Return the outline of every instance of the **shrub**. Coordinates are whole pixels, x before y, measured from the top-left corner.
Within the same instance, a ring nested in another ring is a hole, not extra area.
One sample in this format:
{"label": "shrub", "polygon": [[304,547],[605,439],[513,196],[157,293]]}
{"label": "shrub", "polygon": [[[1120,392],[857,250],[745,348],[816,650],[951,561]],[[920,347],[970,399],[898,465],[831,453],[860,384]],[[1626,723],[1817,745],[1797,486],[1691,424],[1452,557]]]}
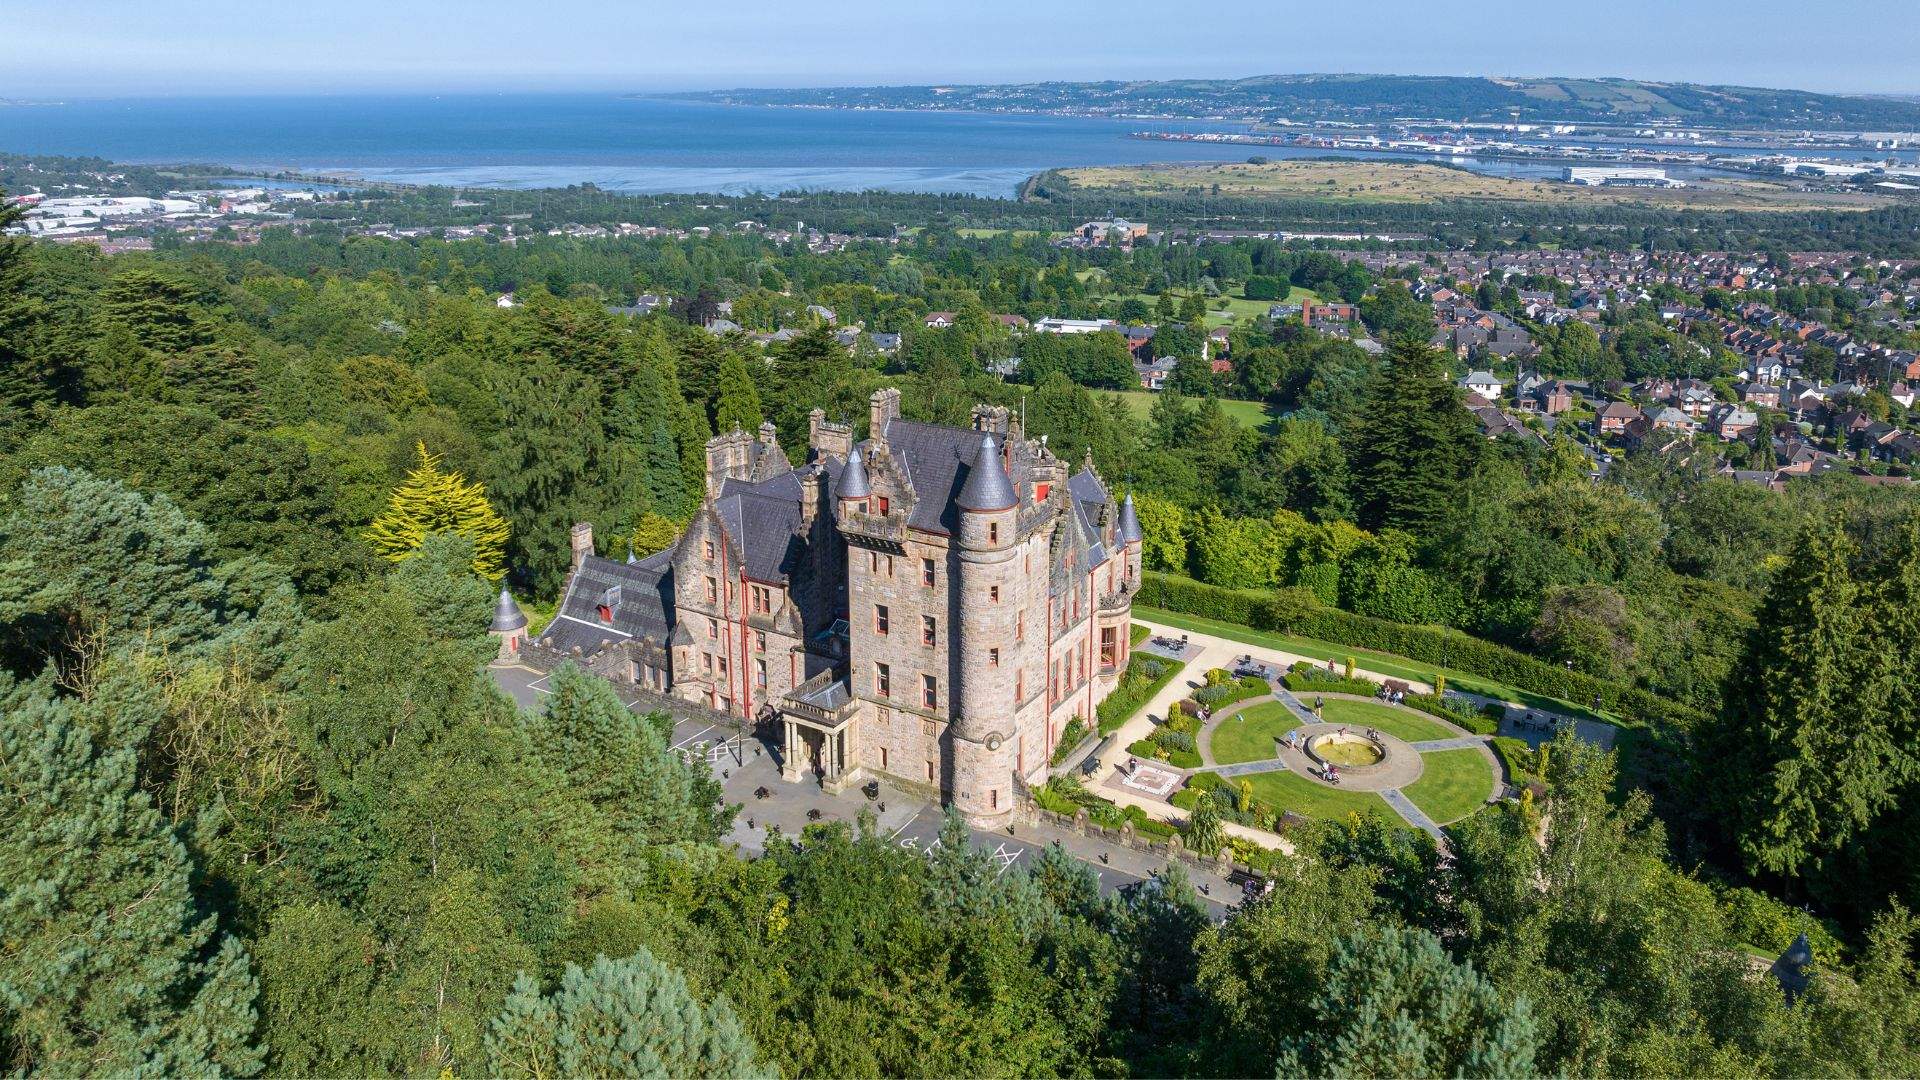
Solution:
{"label": "shrub", "polygon": [[1127,746],[1127,752],[1134,756],[1159,761],[1165,761],[1166,748],[1155,742],[1150,737],[1137,740]]}
{"label": "shrub", "polygon": [[1213,668],[1206,671],[1204,677],[1205,686],[1211,688],[1232,682],[1232,677],[1229,671],[1223,668]]}
{"label": "shrub", "polygon": [[1493,735],[1498,729],[1497,721],[1491,721],[1482,711],[1467,707],[1435,694],[1405,696],[1402,704],[1448,721],[1476,734]]}
{"label": "shrub", "polygon": [[1173,767],[1184,769],[1192,769],[1200,767],[1203,763],[1201,756],[1196,752],[1188,750],[1169,750],[1164,760]]}
{"label": "shrub", "polygon": [[1098,731],[1102,735],[1111,734],[1165,686],[1183,668],[1185,664],[1135,652],[1129,659],[1128,666],[1115,690],[1097,706]]}
{"label": "shrub", "polygon": [[1498,737],[1492,740],[1492,746],[1496,754],[1501,760],[1511,781],[1516,785],[1523,784],[1532,778],[1537,764],[1537,755],[1524,740],[1511,737]]}
{"label": "shrub", "polygon": [[1066,760],[1088,734],[1084,721],[1078,717],[1074,717],[1065,728],[1051,760],[1052,765],[1057,766]]}
{"label": "shrub", "polygon": [[1370,696],[1377,692],[1378,685],[1366,679],[1348,677],[1330,672],[1321,667],[1305,662],[1296,662],[1282,681],[1287,688],[1297,692],[1342,693]]}
{"label": "shrub", "polygon": [[1193,774],[1187,781],[1187,788],[1203,791],[1210,791],[1220,787],[1223,781],[1219,774],[1207,772]]}
{"label": "shrub", "polygon": [[1225,682],[1200,689],[1193,696],[1197,702],[1212,706],[1216,709],[1272,692],[1265,680],[1254,677],[1247,677],[1231,682]]}
{"label": "shrub", "polygon": [[1728,886],[1715,889],[1726,913],[1734,942],[1763,950],[1772,956],[1785,951],[1798,934],[1806,933],[1815,958],[1830,964],[1839,958],[1842,946],[1830,925],[1812,915],[1749,888]]}
{"label": "shrub", "polygon": [[1537,694],[1581,703],[1599,699],[1599,705],[1643,722],[1659,722],[1689,730],[1705,719],[1701,713],[1659,697],[1640,688],[1583,674],[1444,627],[1394,623],[1328,607],[1306,589],[1290,588],[1268,591],[1226,589],[1163,572],[1147,572],[1135,602],[1139,604],[1234,623],[1265,631],[1289,633],[1347,646],[1397,655],[1425,665],[1449,667],[1503,682]]}
{"label": "shrub", "polygon": [[1172,751],[1196,751],[1196,742],[1192,734],[1165,726],[1161,726],[1146,740]]}
{"label": "shrub", "polygon": [[1197,716],[1182,710],[1177,710],[1170,714],[1163,726],[1174,731],[1185,732],[1190,734],[1197,733],[1200,723]]}
{"label": "shrub", "polygon": [[1194,788],[1188,787],[1175,792],[1169,797],[1169,802],[1174,806],[1181,809],[1191,811],[1206,792]]}

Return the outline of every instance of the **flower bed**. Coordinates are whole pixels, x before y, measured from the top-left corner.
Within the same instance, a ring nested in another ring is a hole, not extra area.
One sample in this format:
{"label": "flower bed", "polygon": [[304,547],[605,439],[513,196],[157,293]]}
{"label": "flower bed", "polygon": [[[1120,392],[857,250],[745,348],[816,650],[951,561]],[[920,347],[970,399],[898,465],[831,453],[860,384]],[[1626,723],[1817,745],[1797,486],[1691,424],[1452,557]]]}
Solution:
{"label": "flower bed", "polygon": [[1128,665],[1117,686],[1097,708],[1098,730],[1101,735],[1108,735],[1116,730],[1181,672],[1185,665],[1181,662],[1136,652],[1130,657]]}

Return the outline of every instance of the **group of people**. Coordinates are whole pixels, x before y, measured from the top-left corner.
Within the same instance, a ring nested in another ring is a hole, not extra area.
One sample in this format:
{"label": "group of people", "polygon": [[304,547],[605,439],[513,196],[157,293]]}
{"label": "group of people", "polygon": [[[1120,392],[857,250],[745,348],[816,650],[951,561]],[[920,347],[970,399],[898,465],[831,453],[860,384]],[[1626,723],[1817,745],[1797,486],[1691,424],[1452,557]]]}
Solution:
{"label": "group of people", "polygon": [[1405,694],[1403,690],[1389,688],[1384,685],[1377,691],[1375,696],[1381,700],[1400,705],[1404,700]]}

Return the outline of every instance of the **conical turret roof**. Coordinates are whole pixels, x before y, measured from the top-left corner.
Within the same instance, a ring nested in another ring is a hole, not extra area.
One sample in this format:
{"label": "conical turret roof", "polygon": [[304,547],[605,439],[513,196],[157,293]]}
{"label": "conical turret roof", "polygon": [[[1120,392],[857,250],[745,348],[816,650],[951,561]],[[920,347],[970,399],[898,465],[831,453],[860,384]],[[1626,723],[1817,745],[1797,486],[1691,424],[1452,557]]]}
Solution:
{"label": "conical turret roof", "polygon": [[1140,542],[1143,534],[1132,494],[1128,492],[1121,505],[1118,520],[1118,532],[1120,541],[1124,543]]}
{"label": "conical turret roof", "polygon": [[963,510],[983,512],[996,512],[1013,508],[1017,501],[1013,486],[1001,462],[998,444],[990,431],[982,439],[966,480],[955,502]]}
{"label": "conical turret roof", "polygon": [[528,620],[506,588],[502,587],[490,627],[491,632],[505,633],[524,628]]}
{"label": "conical turret roof", "polygon": [[859,448],[855,447],[840,475],[838,497],[842,499],[859,499],[868,497],[871,493],[870,481]]}

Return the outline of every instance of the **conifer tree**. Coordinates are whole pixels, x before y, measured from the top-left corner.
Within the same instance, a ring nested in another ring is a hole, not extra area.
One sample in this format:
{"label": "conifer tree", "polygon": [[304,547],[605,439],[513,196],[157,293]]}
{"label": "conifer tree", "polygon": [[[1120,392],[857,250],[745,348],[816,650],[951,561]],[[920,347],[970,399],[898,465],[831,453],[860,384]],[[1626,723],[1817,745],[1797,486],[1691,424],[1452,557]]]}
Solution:
{"label": "conifer tree", "polygon": [[1352,486],[1359,524],[1373,531],[1393,526],[1420,534],[1443,517],[1461,482],[1470,474],[1483,440],[1473,417],[1462,407],[1460,393],[1447,376],[1438,352],[1423,341],[1411,337],[1398,340],[1389,348],[1384,365],[1370,384],[1364,404],[1349,431]]}
{"label": "conifer tree", "polygon": [[703,1005],[690,992],[683,977],[644,949],[618,962],[600,955],[587,971],[568,963],[555,993],[543,995],[535,981],[523,973],[485,1037],[491,1074],[502,1077],[616,1076],[698,1078],[774,1077],[724,997]]}
{"label": "conifer tree", "polygon": [[726,831],[733,813],[720,809],[721,789],[704,765],[692,766],[679,759],[654,723],[633,713],[605,680],[588,675],[566,664],[553,674],[541,713],[528,715],[528,739],[549,766],[568,778],[573,791],[614,819],[618,835],[650,843],[713,842]]}
{"label": "conifer tree", "polygon": [[376,551],[396,563],[412,556],[432,533],[451,533],[467,539],[473,546],[472,566],[476,574],[495,582],[504,575],[505,546],[511,531],[510,524],[492,508],[482,487],[457,472],[441,470],[441,456],[429,453],[423,443],[417,443],[418,462],[389,499],[387,509],[367,527],[366,538]]}
{"label": "conifer tree", "polygon": [[1455,963],[1432,934],[1419,930],[1388,927],[1351,933],[1336,943],[1320,991],[1310,1006],[1315,1017],[1304,1033],[1285,1042],[1275,1069],[1278,1076],[1341,1076],[1364,1077],[1429,1076],[1506,1078],[1532,1075],[1539,1036],[1527,999],[1503,1000],[1491,983],[1468,966]]}
{"label": "conifer tree", "polygon": [[189,857],[137,781],[137,742],[156,722],[161,709],[151,690],[132,677],[111,673],[80,701],[55,697],[48,680],[16,688],[0,706],[0,947],[0,1058],[10,1072],[79,1075],[252,1075],[263,1063],[254,1042],[256,984],[245,948],[221,932],[192,896]]}
{"label": "conifer tree", "polygon": [[763,420],[760,397],[743,359],[737,351],[729,351],[723,359],[718,372],[715,405],[715,428],[723,434],[736,428],[750,432],[756,432]]}
{"label": "conifer tree", "polygon": [[1736,811],[1738,842],[1750,866],[1788,874],[1838,847],[1888,805],[1898,764],[1908,752],[1896,744],[1886,716],[1891,670],[1881,643],[1871,631],[1867,600],[1849,565],[1855,550],[1851,540],[1830,524],[1815,522],[1803,530],[1769,590],[1745,656],[1730,682],[1726,717],[1710,752],[1725,761],[1723,792]]}
{"label": "conifer tree", "polygon": [[671,546],[679,534],[680,526],[668,518],[651,511],[641,513],[630,541],[632,553],[638,557],[644,557],[664,550]]}

